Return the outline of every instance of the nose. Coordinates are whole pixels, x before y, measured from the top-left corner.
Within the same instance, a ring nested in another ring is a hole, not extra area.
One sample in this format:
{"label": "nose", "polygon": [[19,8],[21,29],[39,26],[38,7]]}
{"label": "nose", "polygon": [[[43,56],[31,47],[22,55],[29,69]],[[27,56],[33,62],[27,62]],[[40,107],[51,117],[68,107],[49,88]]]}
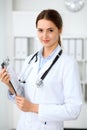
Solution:
{"label": "nose", "polygon": [[43,33],[43,37],[45,40],[48,36],[48,35],[47,31],[44,31]]}

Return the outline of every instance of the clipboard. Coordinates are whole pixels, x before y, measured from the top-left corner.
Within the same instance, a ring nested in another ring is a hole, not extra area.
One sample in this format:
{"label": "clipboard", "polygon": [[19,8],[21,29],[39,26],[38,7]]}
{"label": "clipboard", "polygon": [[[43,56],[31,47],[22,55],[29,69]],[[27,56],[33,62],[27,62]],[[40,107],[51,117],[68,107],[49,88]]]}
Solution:
{"label": "clipboard", "polygon": [[[6,69],[9,64],[9,58],[8,58],[2,62],[1,65],[2,69],[6,67]],[[13,89],[16,96],[17,96],[17,93],[11,81],[9,81],[10,84]]]}

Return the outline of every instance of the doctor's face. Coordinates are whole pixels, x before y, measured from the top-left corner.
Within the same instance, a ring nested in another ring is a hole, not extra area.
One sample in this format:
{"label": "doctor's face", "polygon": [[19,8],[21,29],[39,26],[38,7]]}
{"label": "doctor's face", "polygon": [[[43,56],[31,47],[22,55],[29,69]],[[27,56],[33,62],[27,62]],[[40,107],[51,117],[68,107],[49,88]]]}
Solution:
{"label": "doctor's face", "polygon": [[38,21],[37,26],[37,31],[38,37],[40,41],[43,45],[45,47],[54,47],[52,46],[56,47],[58,44],[58,39],[60,34],[60,30],[58,30],[58,29],[54,23],[52,21],[44,19],[42,19]]}

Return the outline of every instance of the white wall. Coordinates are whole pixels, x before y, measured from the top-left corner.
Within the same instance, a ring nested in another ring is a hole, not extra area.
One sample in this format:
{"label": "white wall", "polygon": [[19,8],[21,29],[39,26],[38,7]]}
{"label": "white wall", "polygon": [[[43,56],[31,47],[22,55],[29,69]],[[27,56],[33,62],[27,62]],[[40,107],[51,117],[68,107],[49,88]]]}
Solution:
{"label": "white wall", "polygon": [[78,37],[80,36],[85,37],[87,36],[87,30],[86,32],[87,24],[87,0],[86,0],[84,8],[80,11],[75,13],[73,13],[67,10],[64,4],[64,0],[59,1],[57,0],[53,1],[55,0],[50,1],[50,2],[46,0],[44,1],[38,0],[38,4],[37,6],[34,2],[36,1],[21,0],[17,1],[18,0],[14,0],[14,11],[27,11],[40,12],[40,10],[47,8],[52,8],[56,9],[61,13],[63,20],[64,24],[63,31],[63,36],[67,36]]}
{"label": "white wall", "polygon": [[13,0],[13,10],[18,11],[22,11],[20,10],[24,11],[28,10],[26,11],[39,11],[46,8],[52,8],[59,9],[61,12],[63,8],[64,10],[64,0],[59,0],[61,1],[55,0],[48,1],[46,0],[42,0],[44,1],[38,0],[39,1],[31,0]]}
{"label": "white wall", "polygon": [[[0,65],[1,63],[3,60],[3,59],[7,57],[8,53],[8,42],[10,45],[10,37],[8,37],[10,32],[10,28],[8,27],[10,11],[12,6],[11,5],[11,0],[0,0]],[[8,129],[12,128],[12,118],[13,120],[12,111],[12,106],[7,97],[7,88],[5,84],[4,86],[4,84],[0,82],[0,130],[10,130]]]}
{"label": "white wall", "polygon": [[14,11],[13,14],[13,32],[14,36],[18,36],[21,37],[19,36],[30,37],[35,37],[36,36],[36,32],[35,21],[37,14],[37,12],[27,11],[28,12],[18,11]]}

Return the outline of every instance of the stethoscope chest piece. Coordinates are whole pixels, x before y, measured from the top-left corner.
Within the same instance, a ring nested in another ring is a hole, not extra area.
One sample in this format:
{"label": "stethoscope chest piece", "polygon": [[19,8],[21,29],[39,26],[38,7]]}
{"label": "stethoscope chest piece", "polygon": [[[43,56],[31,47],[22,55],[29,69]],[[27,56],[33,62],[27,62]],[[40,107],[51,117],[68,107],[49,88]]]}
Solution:
{"label": "stethoscope chest piece", "polygon": [[36,82],[37,88],[39,88],[43,87],[43,81],[41,78],[39,80],[38,78]]}

